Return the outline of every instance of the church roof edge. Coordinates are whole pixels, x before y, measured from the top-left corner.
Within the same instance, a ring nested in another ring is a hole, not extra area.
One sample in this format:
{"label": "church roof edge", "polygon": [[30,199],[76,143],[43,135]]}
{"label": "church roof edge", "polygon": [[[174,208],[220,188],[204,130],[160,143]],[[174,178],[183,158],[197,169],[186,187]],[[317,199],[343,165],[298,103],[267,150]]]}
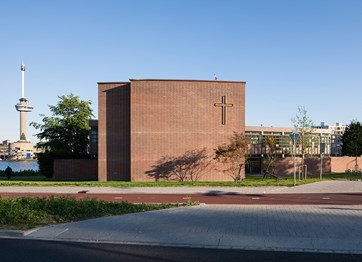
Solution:
{"label": "church roof edge", "polygon": [[97,84],[128,84],[131,82],[119,81],[115,81],[111,82],[97,82]]}
{"label": "church roof edge", "polygon": [[176,81],[193,82],[217,82],[234,83],[247,83],[244,81],[233,81],[215,80],[205,80],[187,79],[128,79],[131,81]]}
{"label": "church roof edge", "polygon": [[244,81],[233,81],[215,80],[204,80],[186,79],[129,79],[130,81],[128,82],[124,81],[120,81],[102,82],[97,82],[97,84],[129,84],[130,82],[139,81],[172,81],[189,82],[211,82],[230,83],[241,83],[246,84],[246,82]]}

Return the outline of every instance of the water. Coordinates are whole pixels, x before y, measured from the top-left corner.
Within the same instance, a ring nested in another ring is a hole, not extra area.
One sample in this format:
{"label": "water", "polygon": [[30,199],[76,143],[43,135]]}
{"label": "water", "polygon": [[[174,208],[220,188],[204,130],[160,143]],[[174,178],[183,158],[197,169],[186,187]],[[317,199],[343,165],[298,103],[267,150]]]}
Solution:
{"label": "water", "polygon": [[13,171],[30,170],[39,170],[38,162],[36,161],[0,161],[0,170],[5,170],[7,166],[9,166],[11,167]]}

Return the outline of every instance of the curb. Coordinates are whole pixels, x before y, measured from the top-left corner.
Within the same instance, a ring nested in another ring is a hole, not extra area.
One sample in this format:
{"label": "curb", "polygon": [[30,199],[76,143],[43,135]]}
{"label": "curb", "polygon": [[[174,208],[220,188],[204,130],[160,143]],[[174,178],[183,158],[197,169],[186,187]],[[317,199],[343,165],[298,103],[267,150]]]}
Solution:
{"label": "curb", "polygon": [[24,231],[18,230],[0,230],[0,237],[23,237],[24,235]]}
{"label": "curb", "polygon": [[24,230],[26,231],[20,230],[0,230],[0,237],[23,237],[27,236],[32,233],[38,230],[40,228],[33,228],[35,229]]}

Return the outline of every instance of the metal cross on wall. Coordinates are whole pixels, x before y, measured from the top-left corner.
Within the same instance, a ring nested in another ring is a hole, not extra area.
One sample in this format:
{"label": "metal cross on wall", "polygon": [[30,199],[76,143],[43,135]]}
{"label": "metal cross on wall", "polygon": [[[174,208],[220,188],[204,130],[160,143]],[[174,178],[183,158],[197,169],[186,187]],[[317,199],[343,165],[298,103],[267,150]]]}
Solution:
{"label": "metal cross on wall", "polygon": [[226,96],[222,96],[222,102],[220,103],[214,103],[214,106],[217,107],[221,107],[222,109],[222,125],[225,125],[226,123],[226,107],[233,107],[233,104],[227,104],[226,101]]}

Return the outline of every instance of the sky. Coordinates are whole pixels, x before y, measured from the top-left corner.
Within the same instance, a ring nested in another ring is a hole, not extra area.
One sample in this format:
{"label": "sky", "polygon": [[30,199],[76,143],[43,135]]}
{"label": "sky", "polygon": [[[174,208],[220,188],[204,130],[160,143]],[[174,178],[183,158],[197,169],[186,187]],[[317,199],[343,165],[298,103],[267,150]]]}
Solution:
{"label": "sky", "polygon": [[[190,79],[213,80],[215,72],[219,80],[246,81],[246,126],[256,126],[293,127],[291,119],[298,113],[298,107],[304,107],[315,125],[321,122],[328,124],[342,123],[348,124],[353,120],[362,121],[361,99],[362,95],[362,1],[356,0],[152,0],[64,0],[60,1],[36,0],[1,0],[0,5],[0,141],[7,140],[15,141],[19,139],[19,114],[14,107],[21,96],[21,63],[26,64],[25,79],[25,96],[34,108],[33,112],[27,114],[27,123],[34,122],[41,123],[41,114],[51,116],[48,105],[56,105],[60,96],[73,93],[83,100],[91,101],[94,114],[98,118],[97,82],[109,82],[126,81],[133,78]],[[27,126],[27,138],[34,142],[39,131]]]}

